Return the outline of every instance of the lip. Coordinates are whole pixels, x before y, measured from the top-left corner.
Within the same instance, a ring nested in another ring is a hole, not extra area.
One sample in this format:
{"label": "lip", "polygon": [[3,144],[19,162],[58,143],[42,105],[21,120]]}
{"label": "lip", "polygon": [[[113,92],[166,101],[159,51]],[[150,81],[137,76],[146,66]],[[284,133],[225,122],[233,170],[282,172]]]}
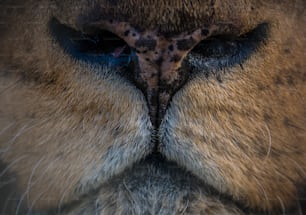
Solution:
{"label": "lip", "polygon": [[[191,173],[174,162],[168,161],[162,154],[153,152],[146,157],[125,170],[121,173],[113,177],[105,183],[101,184],[98,188],[91,191],[83,195],[77,200],[67,203],[59,207],[50,209],[45,213],[50,214],[55,214],[60,212],[62,214],[79,214],[79,210],[83,209],[84,205],[88,205],[88,210],[93,210],[94,204],[98,205],[101,196],[105,190],[116,189],[123,185],[128,187],[126,188],[131,190],[128,192],[133,192],[133,186],[146,186],[147,183],[151,183],[152,186],[157,185],[161,183],[165,183],[172,187],[174,191],[188,191],[191,193],[196,193],[198,192],[205,195],[205,198],[210,198],[218,200],[220,204],[229,205],[246,214],[251,212],[251,210],[245,207],[240,203],[235,201],[229,197],[219,192]],[[190,197],[190,201],[195,201],[194,197]],[[98,206],[94,209],[94,210],[98,210]],[[145,180],[136,180],[140,178]],[[88,213],[83,211],[83,213],[87,214]]]}

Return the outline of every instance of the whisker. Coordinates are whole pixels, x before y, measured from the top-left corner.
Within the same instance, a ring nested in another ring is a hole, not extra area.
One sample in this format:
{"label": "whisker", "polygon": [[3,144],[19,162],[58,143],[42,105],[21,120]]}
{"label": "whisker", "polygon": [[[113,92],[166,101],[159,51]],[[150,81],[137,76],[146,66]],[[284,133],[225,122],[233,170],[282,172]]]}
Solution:
{"label": "whisker", "polygon": [[28,210],[28,213],[26,214],[31,215],[33,207],[34,207],[37,202],[41,197],[42,196],[47,192],[50,187],[51,187],[52,183],[50,183],[46,188],[45,186],[45,190],[38,195],[37,196],[31,203],[31,207],[30,205],[27,210]]}
{"label": "whisker", "polygon": [[254,178],[254,179],[259,187],[260,187],[261,190],[264,195],[264,197],[267,203],[269,203],[269,199],[267,194],[264,188],[261,183],[256,179],[258,178]]}
{"label": "whisker", "polygon": [[291,158],[289,157],[285,158],[287,159],[294,163],[296,166],[301,172],[302,173],[304,174],[304,177],[306,177],[306,170],[304,169],[303,169],[302,165],[301,165]]}
{"label": "whisker", "polygon": [[[58,204],[57,211],[57,212],[59,215],[62,208],[63,202],[64,204],[64,199],[66,195],[69,190],[70,189],[66,187],[64,191],[61,196],[60,200]],[[72,178],[72,175],[70,175],[68,179],[67,177],[67,181],[69,178]]]}
{"label": "whisker", "polygon": [[265,159],[267,159],[270,155],[271,150],[272,146],[272,139],[270,130],[267,124],[265,122],[265,126],[268,133],[268,142],[269,144],[266,157]]}
{"label": "whisker", "polygon": [[1,148],[0,153],[4,153],[8,151],[9,150],[11,146],[19,136],[26,132],[26,127],[27,127],[29,123],[26,123],[26,124],[22,126],[11,140],[9,140],[7,145],[8,146]]}
{"label": "whisker", "polygon": [[[36,180],[32,182],[32,185],[36,184],[47,172],[53,164],[53,163],[57,162],[60,158],[59,157],[51,161],[41,174]],[[32,213],[31,212],[36,202],[40,199],[42,195],[46,193],[51,186],[52,184],[50,183],[48,187],[44,189],[46,190],[40,193],[42,194],[40,194],[34,199],[33,200],[31,204],[32,205],[28,207],[28,213]]]}
{"label": "whisker", "polygon": [[139,212],[136,214],[140,214],[138,213],[142,210],[140,209],[138,204],[136,204],[137,202],[135,199],[135,198],[132,192],[128,187],[126,184],[125,180],[123,180],[123,186],[126,190],[128,194],[128,198],[129,196],[132,203],[133,202],[135,207],[134,209]]}
{"label": "whisker", "polygon": [[33,167],[31,173],[31,174],[28,181],[26,193],[27,193],[27,202],[29,202],[29,193],[31,186],[35,184],[36,183],[31,184],[31,182],[36,170],[40,165],[41,163],[44,159],[45,158],[41,158]]}
{"label": "whisker", "polygon": [[0,131],[0,136],[5,132],[16,123],[14,122],[12,122],[12,123],[8,125]]}
{"label": "whisker", "polygon": [[282,199],[278,196],[277,197],[278,201],[279,200],[282,210],[282,214],[285,215],[286,215],[286,211],[285,206]]}
{"label": "whisker", "polygon": [[20,198],[16,209],[16,213],[14,214],[18,215],[19,212],[22,205],[22,203],[24,200],[27,195],[27,199],[28,201],[26,202],[29,202],[29,198],[28,194],[30,191],[31,185],[30,185],[32,177],[34,174],[36,170],[36,169],[40,164],[43,159],[42,157],[33,167],[31,173],[31,175],[29,177],[27,189],[26,189]]}
{"label": "whisker", "polygon": [[0,153],[4,153],[8,151],[13,143],[15,142],[15,140],[23,134],[31,129],[35,128],[34,127],[42,125],[49,121],[49,120],[53,118],[54,117],[49,117],[44,120],[36,123],[32,124],[34,120],[35,119],[32,119],[20,128],[13,138],[12,139],[8,141],[8,143],[6,147],[1,148]]}
{"label": "whisker", "polygon": [[21,156],[16,159],[8,165],[6,167],[1,173],[0,176],[0,178],[3,177],[6,172],[14,165],[19,162],[23,159],[29,156],[28,154]]}
{"label": "whisker", "polygon": [[1,95],[6,92],[6,91],[10,89],[16,85],[18,84],[18,81],[19,83],[22,79],[21,78],[19,79],[12,84],[10,85],[0,92],[0,96]]}

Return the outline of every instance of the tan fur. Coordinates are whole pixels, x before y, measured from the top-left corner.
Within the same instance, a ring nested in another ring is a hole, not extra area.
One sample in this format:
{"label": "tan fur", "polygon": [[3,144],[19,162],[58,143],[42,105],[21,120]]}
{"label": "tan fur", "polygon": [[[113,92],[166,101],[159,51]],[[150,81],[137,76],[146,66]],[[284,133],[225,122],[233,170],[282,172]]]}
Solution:
{"label": "tan fur", "polygon": [[[256,1],[251,0],[227,1],[135,1],[111,1],[101,0],[91,3],[84,1],[4,1],[0,11],[1,16],[0,45],[0,191],[3,201],[0,205],[0,214],[22,214],[26,211],[60,210],[62,205],[66,205],[63,214],[143,214],[151,207],[149,214],[242,214],[250,210],[258,213],[299,211],[299,201],[306,184],[306,75],[305,71],[306,63],[305,1]],[[106,66],[95,66],[71,60],[51,37],[47,24],[51,17],[56,17],[64,23],[77,29],[97,14],[106,19],[117,19],[143,29],[158,29],[169,36],[191,31],[201,26],[230,22],[239,27],[239,35],[252,29],[259,23],[270,23],[269,37],[265,44],[242,65],[226,68],[219,83],[213,75],[208,79],[200,74],[190,80],[175,94],[158,131],[154,131],[145,99],[139,90]],[[160,141],[159,151],[165,156],[166,163],[173,162],[175,171],[167,164],[160,169],[149,162],[142,162],[154,149],[153,141],[157,136]]]}

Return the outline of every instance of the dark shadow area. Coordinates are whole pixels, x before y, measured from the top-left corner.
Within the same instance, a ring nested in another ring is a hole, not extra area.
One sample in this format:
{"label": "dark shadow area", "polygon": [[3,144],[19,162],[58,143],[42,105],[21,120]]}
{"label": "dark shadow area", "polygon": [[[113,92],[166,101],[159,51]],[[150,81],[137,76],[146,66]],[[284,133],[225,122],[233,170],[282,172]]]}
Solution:
{"label": "dark shadow area", "polygon": [[[9,165],[4,163],[0,160],[0,215],[5,215],[16,214],[16,210],[18,206],[19,199],[17,198],[20,196],[20,192],[18,191],[17,180],[17,176],[9,170]],[[23,214],[24,210],[24,208],[20,207],[18,215],[19,214]]]}
{"label": "dark shadow area", "polygon": [[300,201],[301,210],[302,214],[306,214],[306,186],[302,191],[300,196],[300,200],[299,203]]}

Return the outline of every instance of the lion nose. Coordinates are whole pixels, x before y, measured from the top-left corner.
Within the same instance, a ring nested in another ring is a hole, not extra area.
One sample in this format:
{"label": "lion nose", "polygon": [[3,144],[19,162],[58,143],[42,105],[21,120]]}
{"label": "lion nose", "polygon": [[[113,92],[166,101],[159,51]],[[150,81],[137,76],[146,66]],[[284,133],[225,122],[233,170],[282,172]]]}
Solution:
{"label": "lion nose", "polygon": [[155,127],[159,127],[168,107],[172,97],[186,82],[189,76],[189,71],[188,66],[184,63],[184,59],[192,47],[197,44],[197,40],[192,37],[188,39],[183,39],[167,40],[163,38],[159,38],[151,36],[151,39],[146,39],[140,38],[134,42],[134,48],[136,49],[137,61],[136,65],[134,68],[134,80],[137,87],[142,90],[147,100],[151,121]]}
{"label": "lion nose", "polygon": [[81,28],[86,32],[96,28],[100,28],[105,29],[111,32],[112,36],[106,37],[105,41],[109,39],[109,44],[103,44],[110,47],[112,57],[117,60],[114,64],[124,55],[128,56],[127,64],[121,67],[128,68],[128,70],[119,73],[134,83],[143,93],[146,98],[149,110],[150,119],[154,127],[158,128],[162,121],[173,96],[187,81],[190,76],[189,64],[184,60],[188,53],[206,36],[200,28],[192,32],[184,32],[174,35],[162,35],[158,28],[152,29],[143,29],[125,22],[111,20],[105,21],[89,23],[80,23]]}
{"label": "lion nose", "polygon": [[[131,60],[129,66],[128,78],[130,80],[142,91],[146,98],[149,110],[151,121],[155,128],[159,127],[170,103],[171,99],[178,90],[185,84],[188,79],[190,70],[184,60],[187,55],[191,50],[195,46],[203,39],[202,31],[200,29],[190,33],[183,33],[170,38],[159,34],[157,30],[149,30],[137,29],[125,22],[107,22],[103,24],[117,35],[119,35],[126,43],[130,47],[131,53]],[[121,54],[124,50],[125,46],[121,47],[121,46],[112,53],[116,56]]]}

